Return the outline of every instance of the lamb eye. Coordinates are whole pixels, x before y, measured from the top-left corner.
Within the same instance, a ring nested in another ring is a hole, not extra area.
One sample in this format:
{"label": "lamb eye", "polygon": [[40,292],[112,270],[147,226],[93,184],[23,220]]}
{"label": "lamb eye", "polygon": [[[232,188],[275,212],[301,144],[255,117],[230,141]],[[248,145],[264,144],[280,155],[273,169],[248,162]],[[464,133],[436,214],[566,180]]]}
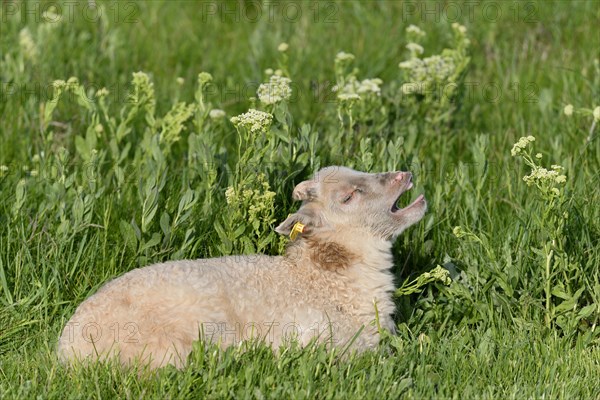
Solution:
{"label": "lamb eye", "polygon": [[354,192],[352,192],[350,193],[343,198],[342,203],[344,203],[344,204],[349,202],[352,198],[354,194]]}
{"label": "lamb eye", "polygon": [[343,198],[342,203],[348,203],[353,197],[355,193],[363,193],[363,190],[358,188],[355,188],[355,189]]}

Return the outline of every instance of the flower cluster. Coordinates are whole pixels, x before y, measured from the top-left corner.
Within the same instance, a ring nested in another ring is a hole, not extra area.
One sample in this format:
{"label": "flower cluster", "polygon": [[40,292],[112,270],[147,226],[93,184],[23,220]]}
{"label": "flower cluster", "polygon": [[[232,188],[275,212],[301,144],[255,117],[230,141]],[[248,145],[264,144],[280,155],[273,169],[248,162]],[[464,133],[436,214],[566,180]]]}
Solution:
{"label": "flower cluster", "polygon": [[456,22],[452,24],[452,29],[454,30],[455,34],[455,39],[457,44],[457,48],[463,50],[470,44],[470,40],[468,39],[466,35],[467,29],[466,27]]}
{"label": "flower cluster", "polygon": [[352,54],[341,51],[336,54],[335,61],[337,63],[350,62],[354,60],[355,58],[356,57]]}
{"label": "flower cluster", "polygon": [[514,144],[512,149],[511,150],[511,155],[514,156],[524,153],[522,152],[527,148],[529,144],[535,141],[535,137],[530,135],[530,136],[525,137],[521,137],[518,142]]}
{"label": "flower cluster", "polygon": [[272,122],[273,117],[271,114],[254,109],[249,109],[248,112],[239,115],[231,118],[230,121],[238,128],[242,127],[246,129],[252,133],[263,132],[268,130]]}
{"label": "flower cluster", "polygon": [[241,223],[246,223],[253,227],[254,233],[258,235],[267,230],[274,221],[273,214],[275,197],[276,193],[270,190],[270,186],[264,174],[261,173],[256,176],[256,181],[251,183],[250,182],[237,189],[232,186],[228,187],[225,193],[226,203],[234,209],[240,210],[241,214],[236,214]]}
{"label": "flower cluster", "polygon": [[133,89],[129,94],[129,99],[130,103],[145,110],[149,116],[154,114],[156,103],[154,85],[149,76],[145,72],[139,71],[132,74],[133,78],[132,81]]}
{"label": "flower cluster", "polygon": [[96,91],[95,96],[100,98],[101,97],[105,97],[109,95],[110,93],[108,89],[104,87]]}
{"label": "flower cluster", "polygon": [[31,33],[28,28],[23,28],[19,33],[19,44],[21,51],[23,55],[26,60],[35,61],[38,55],[38,48],[33,38]]}
{"label": "flower cluster", "polygon": [[383,82],[382,80],[377,78],[367,79],[360,81],[353,76],[350,76],[344,86],[340,89],[336,86],[333,90],[338,92],[337,95],[338,100],[342,101],[359,100],[361,99],[361,95],[370,95],[381,96],[381,86]]}
{"label": "flower cluster", "polygon": [[211,109],[209,113],[209,117],[214,120],[217,120],[225,117],[226,115],[225,111],[221,109]]}
{"label": "flower cluster", "polygon": [[291,79],[277,74],[274,74],[270,76],[268,83],[264,83],[259,86],[257,92],[257,96],[262,103],[268,105],[275,104],[285,100],[285,101],[289,100],[292,94],[292,90],[290,86]]}
{"label": "flower cluster", "polygon": [[417,26],[410,24],[406,29],[407,36],[410,36],[416,38],[424,37],[426,34],[426,32],[422,30]]}
{"label": "flower cluster", "polygon": [[210,73],[206,72],[200,72],[198,76],[198,82],[200,85],[204,85],[212,81],[213,79],[212,75]]}
{"label": "flower cluster", "polygon": [[[407,37],[410,42],[406,46],[410,53],[409,59],[398,64],[403,73],[405,82],[400,88],[402,93],[406,95],[421,95],[426,97],[422,100],[435,107],[429,109],[439,108],[444,109],[450,101],[457,89],[462,72],[468,64],[469,60],[466,50],[470,42],[466,36],[467,28],[455,22],[452,26],[454,33],[454,46],[443,50],[440,54],[421,58],[425,48],[418,41],[426,34],[421,29],[413,25],[409,26],[406,30]],[[406,98],[409,102],[416,100],[411,96]],[[440,100],[439,104],[431,100]]]}
{"label": "flower cluster", "polygon": [[459,33],[463,35],[465,35],[467,31],[467,28],[464,26],[456,22],[451,25],[454,30]]}
{"label": "flower cluster", "polygon": [[596,106],[593,110],[590,108],[579,108],[575,109],[575,108],[572,104],[568,104],[563,108],[563,112],[565,116],[569,117],[573,116],[574,113],[578,113],[582,115],[591,115],[594,121],[600,121],[600,106]]}
{"label": "flower cluster", "polygon": [[416,57],[424,53],[424,48],[420,45],[416,43],[411,42],[406,45],[406,47],[410,52],[412,57]]}
{"label": "flower cluster", "polygon": [[[514,144],[511,152],[512,156],[520,156],[524,159],[525,163],[531,167],[531,173],[523,177],[523,181],[529,186],[536,186],[542,194],[552,198],[561,194],[560,190],[558,186],[566,183],[567,178],[564,174],[564,168],[559,165],[552,165],[550,170],[537,164],[531,156],[531,150],[528,148],[531,143],[535,141],[535,137],[531,136],[521,137],[518,142]],[[535,156],[536,159],[542,159],[541,153],[537,153]]]}
{"label": "flower cluster", "polygon": [[59,15],[55,6],[49,6],[47,10],[42,13],[42,19],[46,22],[53,23],[61,20],[61,16],[60,13]]}
{"label": "flower cluster", "polygon": [[435,282],[439,282],[445,285],[450,285],[452,282],[449,271],[438,264],[433,270],[424,273],[410,283],[406,282],[400,288],[395,291],[395,296],[404,296],[419,292],[428,284]]}
{"label": "flower cluster", "polygon": [[541,167],[533,168],[531,174],[525,176],[523,179],[529,186],[536,184],[564,184],[566,181],[566,176],[561,172],[565,170],[562,166],[558,165],[552,165],[551,170]]}
{"label": "flower cluster", "polygon": [[401,62],[399,65],[400,68],[406,70],[408,74],[408,83],[403,84],[402,89],[403,93],[408,94],[415,93],[422,94],[428,91],[433,85],[449,83],[451,79],[456,73],[456,66],[453,58],[449,56],[434,55],[423,59],[414,57],[407,61]]}

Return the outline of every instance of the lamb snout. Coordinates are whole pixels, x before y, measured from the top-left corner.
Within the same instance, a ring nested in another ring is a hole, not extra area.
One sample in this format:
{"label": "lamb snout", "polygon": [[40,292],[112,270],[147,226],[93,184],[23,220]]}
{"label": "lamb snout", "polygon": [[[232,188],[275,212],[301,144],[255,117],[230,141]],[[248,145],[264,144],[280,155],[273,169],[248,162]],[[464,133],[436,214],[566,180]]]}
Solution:
{"label": "lamb snout", "polygon": [[394,173],[393,172],[394,176],[392,180],[392,183],[394,186],[399,185],[403,186],[403,190],[407,190],[411,188],[412,188],[413,184],[412,183],[412,174],[411,172],[407,172],[399,171],[401,172]]}

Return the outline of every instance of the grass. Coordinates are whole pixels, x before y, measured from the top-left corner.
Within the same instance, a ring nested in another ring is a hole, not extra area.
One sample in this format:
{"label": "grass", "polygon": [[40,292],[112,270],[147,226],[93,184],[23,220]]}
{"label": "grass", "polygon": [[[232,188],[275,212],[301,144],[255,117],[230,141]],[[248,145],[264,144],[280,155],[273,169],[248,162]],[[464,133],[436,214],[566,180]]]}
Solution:
{"label": "grass", "polygon": [[[470,40],[468,69],[457,79],[460,89],[452,103],[440,108],[426,96],[415,102],[397,97],[404,77],[397,63],[407,59],[405,27],[413,23],[428,32],[422,42],[427,57],[453,45],[451,10],[442,3],[426,3],[437,15],[424,13],[425,3],[292,2],[256,16],[253,2],[210,3],[154,1],[118,3],[100,2],[104,17],[97,19],[82,14],[88,2],[80,2],[71,19],[63,2],[58,23],[50,24],[40,17],[51,3],[2,3],[0,18],[0,164],[7,167],[0,175],[0,398],[174,397],[249,398],[600,398],[600,362],[598,324],[600,313],[600,188],[600,143],[591,110],[600,105],[597,24],[600,12],[596,1],[481,3],[469,16],[467,4],[457,3]],[[138,266],[170,259],[216,256],[239,252],[279,253],[286,242],[272,233],[271,226],[295,208],[288,197],[294,184],[310,175],[315,167],[338,163],[368,170],[411,169],[417,177],[417,190],[425,192],[431,209],[424,220],[401,237],[394,246],[397,281],[411,280],[441,264],[451,272],[452,285],[433,283],[416,294],[397,298],[398,334],[385,339],[378,351],[342,359],[322,348],[288,349],[277,357],[260,345],[222,351],[198,343],[188,368],[151,374],[104,364],[65,369],[53,355],[61,328],[79,303],[109,279]],[[248,110],[266,68],[285,67],[294,84],[294,96],[287,104],[273,108],[275,122],[260,139],[236,130],[229,121],[208,119],[209,108],[222,108],[230,118]],[[335,83],[334,57],[341,49],[354,54],[358,78],[382,78],[382,96],[369,108],[349,112],[325,90]],[[531,170],[510,150],[520,137],[534,135],[533,153],[542,153],[542,166],[561,165],[567,178],[558,198],[550,198],[521,179]],[[261,190],[235,207],[226,204],[226,188]],[[52,114],[53,81],[76,76],[79,82],[66,89]],[[103,110],[99,100],[86,103],[79,88],[89,89],[88,97],[103,86],[109,89]],[[200,91],[195,79],[202,70],[212,73],[212,84]],[[280,42],[290,43],[286,62],[276,48]],[[246,209],[256,204],[273,204],[250,216]],[[571,118],[562,113],[567,103],[576,106]],[[138,101],[133,103],[127,93],[139,89]],[[186,101],[191,113],[174,105]],[[27,28],[36,51],[27,46]],[[293,6],[303,13],[293,18]],[[268,189],[257,176],[264,174]]]}

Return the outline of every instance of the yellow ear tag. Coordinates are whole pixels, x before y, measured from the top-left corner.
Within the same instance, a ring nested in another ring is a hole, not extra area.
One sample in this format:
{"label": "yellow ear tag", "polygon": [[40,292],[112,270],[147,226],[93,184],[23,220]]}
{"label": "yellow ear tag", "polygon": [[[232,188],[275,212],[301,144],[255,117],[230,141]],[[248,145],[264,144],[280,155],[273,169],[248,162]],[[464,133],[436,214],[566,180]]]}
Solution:
{"label": "yellow ear tag", "polygon": [[298,234],[303,233],[305,226],[306,225],[299,223],[301,222],[296,222],[291,231],[289,237],[290,235],[290,238],[293,242],[295,240]]}

